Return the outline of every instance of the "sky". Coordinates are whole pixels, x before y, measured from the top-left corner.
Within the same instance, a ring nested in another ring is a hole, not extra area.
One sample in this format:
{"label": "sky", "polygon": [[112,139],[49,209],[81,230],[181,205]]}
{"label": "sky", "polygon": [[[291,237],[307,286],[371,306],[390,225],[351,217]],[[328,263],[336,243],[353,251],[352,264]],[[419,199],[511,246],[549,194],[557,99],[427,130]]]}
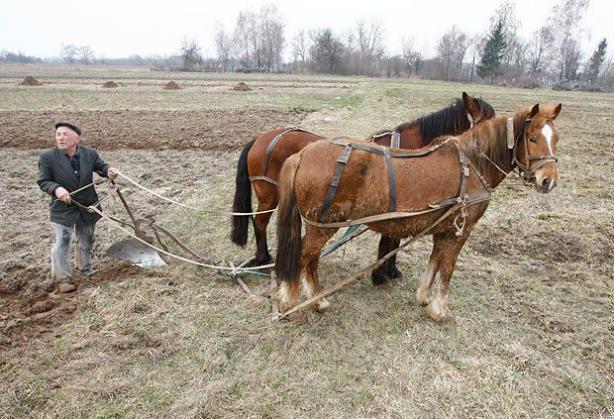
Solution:
{"label": "sky", "polygon": [[[287,45],[298,31],[330,26],[339,35],[346,33],[360,20],[381,22],[385,30],[385,43],[387,54],[400,53],[402,39],[413,37],[415,46],[426,57],[433,57],[438,39],[453,25],[470,34],[486,32],[491,15],[501,2],[489,0],[404,0],[400,1],[384,0],[356,1],[317,0],[301,1],[279,0],[175,0],[171,1],[113,0],[98,1],[78,0],[59,0],[15,1],[3,0],[0,15],[0,49],[42,57],[58,56],[62,44],[89,45],[97,56],[106,58],[123,57],[135,54],[143,56],[157,55],[164,56],[176,53],[183,37],[195,38],[202,47],[205,56],[215,56],[213,36],[216,27],[220,24],[232,31],[238,13],[243,10],[258,10],[264,5],[275,4],[285,21]],[[591,0],[581,25],[585,28],[583,43],[584,58],[590,55],[603,37],[609,40],[608,56],[614,55],[614,25],[611,20],[614,15],[614,0]],[[553,6],[562,0],[516,0],[516,13],[521,23],[520,33],[525,39],[545,23]]]}

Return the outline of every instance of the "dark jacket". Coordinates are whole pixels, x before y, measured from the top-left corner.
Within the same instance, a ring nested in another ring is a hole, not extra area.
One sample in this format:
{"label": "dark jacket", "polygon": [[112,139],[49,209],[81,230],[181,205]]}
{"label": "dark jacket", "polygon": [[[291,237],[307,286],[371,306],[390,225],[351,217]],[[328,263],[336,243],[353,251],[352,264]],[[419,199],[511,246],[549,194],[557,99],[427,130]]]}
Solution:
{"label": "dark jacket", "polygon": [[[64,152],[56,147],[42,153],[39,159],[39,174],[37,182],[41,190],[51,195],[50,214],[51,221],[57,223],[68,226],[75,225],[80,216],[85,223],[91,224],[96,223],[101,217],[97,214],[82,210],[73,204],[67,205],[55,198],[54,191],[61,186],[71,192],[93,182],[92,177],[94,171],[106,178],[109,165],[101,159],[95,149],[79,145],[78,150],[80,162],[80,178],[78,179],[71,166],[70,160]],[[98,196],[93,186],[70,196],[76,201],[87,206],[98,202]]]}

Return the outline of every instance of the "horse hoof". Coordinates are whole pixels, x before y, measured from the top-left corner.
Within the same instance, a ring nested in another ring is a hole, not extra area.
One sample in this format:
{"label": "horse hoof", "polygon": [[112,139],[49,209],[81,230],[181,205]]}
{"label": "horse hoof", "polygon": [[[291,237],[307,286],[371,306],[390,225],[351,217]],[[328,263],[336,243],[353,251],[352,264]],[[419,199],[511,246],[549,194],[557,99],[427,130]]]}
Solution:
{"label": "horse hoof", "polygon": [[427,307],[427,312],[429,316],[435,321],[439,323],[451,324],[454,323],[454,318],[452,314],[451,314],[449,310],[443,310],[439,308],[441,307],[436,307],[435,304],[429,304]]}
{"label": "horse hoof", "polygon": [[393,280],[398,282],[399,283],[404,283],[405,281],[405,279],[403,273],[399,270],[395,268],[394,270],[388,273],[388,277]]}
{"label": "horse hoof", "polygon": [[324,313],[328,311],[331,307],[331,303],[323,297],[320,301],[316,302],[313,306],[314,311],[315,311],[319,313]]}
{"label": "horse hoof", "polygon": [[373,286],[381,290],[389,290],[393,288],[394,287],[394,283],[392,281],[388,280],[387,281],[380,283],[374,283]]}
{"label": "horse hoof", "polygon": [[416,300],[418,305],[424,307],[429,305],[430,301],[430,295],[427,295],[427,293],[423,291],[419,288],[416,292]]}
{"label": "horse hoof", "polygon": [[304,312],[300,311],[297,311],[285,317],[286,320],[293,323],[300,324],[305,324],[307,321],[307,316]]}

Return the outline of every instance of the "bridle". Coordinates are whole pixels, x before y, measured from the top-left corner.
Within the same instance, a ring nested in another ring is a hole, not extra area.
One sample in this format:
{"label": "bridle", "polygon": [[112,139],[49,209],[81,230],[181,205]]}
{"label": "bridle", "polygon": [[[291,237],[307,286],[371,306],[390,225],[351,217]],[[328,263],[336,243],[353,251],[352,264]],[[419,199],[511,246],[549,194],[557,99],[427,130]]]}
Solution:
{"label": "bridle", "polygon": [[470,125],[470,129],[472,128],[476,125],[481,121],[481,118],[474,119],[470,113],[468,112],[466,112],[467,120],[468,120]]}
{"label": "bridle", "polygon": [[536,171],[550,162],[558,162],[558,159],[556,155],[552,154],[537,156],[530,156],[528,149],[527,131],[526,127],[533,120],[530,118],[525,119],[525,126],[520,135],[524,138],[521,139],[524,144],[525,157],[527,161],[526,165],[520,162],[518,155],[519,145],[521,140],[516,141],[514,134],[513,123],[513,118],[507,118],[507,148],[513,150],[512,167],[515,165],[519,168],[519,174],[525,181],[529,182],[534,180]]}

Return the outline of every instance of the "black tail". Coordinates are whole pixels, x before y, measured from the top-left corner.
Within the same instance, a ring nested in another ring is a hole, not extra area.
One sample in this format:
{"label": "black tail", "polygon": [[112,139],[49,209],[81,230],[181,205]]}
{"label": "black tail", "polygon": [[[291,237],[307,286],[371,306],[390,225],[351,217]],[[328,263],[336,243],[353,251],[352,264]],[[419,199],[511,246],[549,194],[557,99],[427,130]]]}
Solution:
{"label": "black tail", "polygon": [[[249,178],[247,162],[248,154],[256,140],[252,140],[243,147],[238,163],[236,178],[236,186],[233,207],[233,212],[248,213],[252,213],[251,196],[251,183]],[[247,242],[249,221],[251,220],[251,216],[232,216],[232,225],[231,238],[232,242],[240,246],[244,246]]]}
{"label": "black tail", "polygon": [[300,213],[297,207],[296,198],[294,188],[294,177],[300,161],[300,153],[291,156],[283,165],[280,175],[280,182],[278,188],[280,196],[278,211],[277,241],[277,252],[275,266],[275,271],[279,280],[291,283],[300,279],[300,265],[302,241],[301,234],[302,222]]}

